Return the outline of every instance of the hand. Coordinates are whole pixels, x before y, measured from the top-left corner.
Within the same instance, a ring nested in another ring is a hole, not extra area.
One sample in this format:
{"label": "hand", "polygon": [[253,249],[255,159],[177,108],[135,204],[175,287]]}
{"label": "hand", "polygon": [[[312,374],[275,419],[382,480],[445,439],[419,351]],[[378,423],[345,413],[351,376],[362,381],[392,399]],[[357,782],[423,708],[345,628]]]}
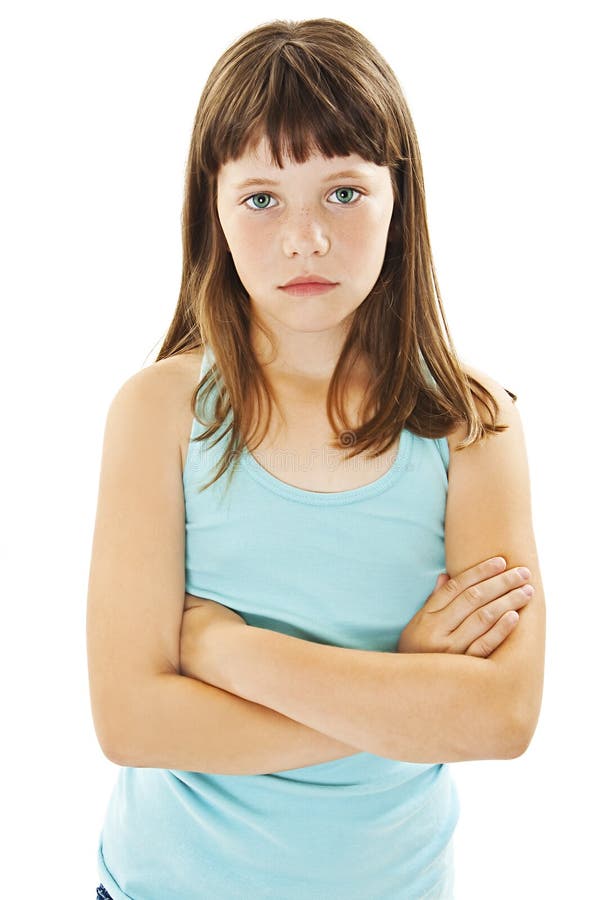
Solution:
{"label": "hand", "polygon": [[223,654],[215,653],[218,635],[223,629],[247,624],[243,618],[229,608],[215,601],[194,596],[186,593],[180,635],[180,673],[215,685],[218,678],[216,666],[217,662],[226,663]]}
{"label": "hand", "polygon": [[396,652],[412,653],[421,652],[445,652],[469,655],[487,658],[512,632],[518,622],[518,616],[513,622],[509,612],[526,606],[531,598],[522,592],[522,587],[528,582],[518,574],[517,567],[498,573],[498,569],[489,559],[481,564],[471,568],[453,578],[444,573],[439,575],[432,593],[401,633]]}

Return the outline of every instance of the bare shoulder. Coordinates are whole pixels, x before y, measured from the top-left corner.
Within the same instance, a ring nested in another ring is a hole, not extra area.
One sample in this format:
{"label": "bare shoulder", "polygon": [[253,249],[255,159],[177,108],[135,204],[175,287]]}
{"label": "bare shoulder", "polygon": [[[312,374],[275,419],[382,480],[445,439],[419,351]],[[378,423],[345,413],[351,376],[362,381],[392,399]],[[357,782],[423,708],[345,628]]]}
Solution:
{"label": "bare shoulder", "polygon": [[[515,404],[516,396],[491,376],[479,369],[467,364],[461,360],[461,366],[464,372],[474,378],[489,391],[499,405],[498,423],[511,425],[520,417]],[[449,451],[454,452],[457,444],[466,436],[466,425],[462,423],[448,435]],[[475,396],[474,402],[485,421],[489,421],[489,413],[486,406]]]}
{"label": "bare shoulder", "polygon": [[156,424],[172,431],[179,449],[180,462],[182,472],[184,466],[188,448],[188,442],[193,420],[192,403],[194,391],[198,384],[203,352],[202,350],[190,350],[157,361],[143,368],[131,376],[119,390],[118,394],[128,393],[135,394],[135,401],[147,408],[152,419]]}
{"label": "bare shoulder", "polygon": [[158,361],[149,368],[155,368],[155,377],[164,384],[164,390],[168,393],[174,418],[173,426],[176,430],[179,446],[181,471],[183,472],[188,451],[188,444],[193,422],[192,402],[195,390],[199,383],[203,354],[203,350],[193,349]]}

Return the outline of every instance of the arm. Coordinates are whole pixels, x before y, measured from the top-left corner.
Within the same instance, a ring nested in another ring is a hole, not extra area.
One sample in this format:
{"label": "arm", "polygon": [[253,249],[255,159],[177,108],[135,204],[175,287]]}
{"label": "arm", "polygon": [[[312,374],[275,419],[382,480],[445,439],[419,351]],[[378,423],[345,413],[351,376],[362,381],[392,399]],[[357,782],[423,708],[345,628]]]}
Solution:
{"label": "arm", "polygon": [[240,774],[267,773],[337,759],[359,751],[262,707],[179,674],[179,651],[185,581],[185,512],[178,436],[185,418],[188,435],[191,415],[187,407],[195,382],[187,374],[188,368],[175,356],[143,369],[124,384],[111,403],[106,423],[89,579],[86,623],[89,685],[93,720],[98,740],[106,756],[118,764]]}
{"label": "arm", "polygon": [[[488,437],[485,441],[451,454],[445,525],[446,570],[452,578],[481,560],[499,554],[506,559],[507,569],[521,564],[530,570],[529,582],[534,588],[534,593],[525,607],[519,610],[519,621],[509,636],[488,656],[487,661],[493,666],[505,706],[510,706],[519,728],[521,752],[525,751],[535,732],[542,701],[545,647],[545,598],[533,527],[530,479],[524,433],[518,409],[498,382],[473,367],[462,366],[466,372],[476,378],[493,396],[499,407],[499,423],[509,426],[504,432]],[[489,420],[489,414],[481,402],[475,402],[483,418]],[[455,434],[455,440],[462,440],[466,434],[464,426]]]}
{"label": "arm", "polygon": [[207,632],[206,642],[199,641],[198,653],[206,680],[238,696],[263,705],[339,740],[380,756],[418,763],[510,758],[518,755],[520,736],[499,689],[495,667],[486,659],[456,654],[433,653],[401,654],[350,649],[314,643],[266,629],[249,626]]}
{"label": "arm", "polygon": [[107,755],[113,762],[124,766],[165,768],[221,774],[247,775],[271,773],[318,764],[353,755],[361,751],[310,728],[263,706],[253,703],[210,685],[175,673],[166,673],[145,681],[133,694],[135,701],[128,713],[127,738],[131,745],[128,750],[121,741],[118,753]]}
{"label": "arm", "polygon": [[[270,707],[305,724],[374,753],[415,762],[512,757],[523,753],[535,729],[542,695],[545,621],[544,595],[531,520],[530,490],[523,434],[517,408],[507,401],[504,389],[477,371],[474,375],[491,392],[499,405],[500,422],[508,425],[507,430],[451,455],[446,513],[446,569],[453,578],[479,561],[501,552],[509,567],[526,563],[536,594],[521,611],[519,625],[487,659],[443,654],[390,655],[316,645],[273,632],[250,629],[226,637],[236,645],[212,658],[208,680],[238,695]],[[206,665],[214,648],[207,644],[202,653],[202,668]],[[452,436],[452,445],[464,438],[464,430]],[[483,417],[487,409],[477,402]]]}

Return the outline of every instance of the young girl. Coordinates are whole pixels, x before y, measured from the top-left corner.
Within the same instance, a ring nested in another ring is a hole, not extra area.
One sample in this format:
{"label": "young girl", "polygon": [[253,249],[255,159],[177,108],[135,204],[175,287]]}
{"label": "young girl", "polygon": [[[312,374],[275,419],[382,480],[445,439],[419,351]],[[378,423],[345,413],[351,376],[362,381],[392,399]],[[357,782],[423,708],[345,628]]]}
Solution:
{"label": "young girl", "polygon": [[107,418],[89,588],[87,626],[91,700],[97,736],[106,756],[121,766],[98,843],[99,897],[117,900],[248,900],[394,900],[453,897],[453,835],[460,809],[448,762],[513,758],[525,752],[536,726],[542,697],[545,606],[532,524],[524,438],[513,394],[458,359],[446,327],[428,239],[421,159],[410,113],[392,69],[365,37],[343,22],[324,18],[300,22],[274,21],[243,35],[223,55],[210,74],[197,111],[188,163],[183,218],[184,263],[179,303],[157,361],[131,377],[115,395]]}

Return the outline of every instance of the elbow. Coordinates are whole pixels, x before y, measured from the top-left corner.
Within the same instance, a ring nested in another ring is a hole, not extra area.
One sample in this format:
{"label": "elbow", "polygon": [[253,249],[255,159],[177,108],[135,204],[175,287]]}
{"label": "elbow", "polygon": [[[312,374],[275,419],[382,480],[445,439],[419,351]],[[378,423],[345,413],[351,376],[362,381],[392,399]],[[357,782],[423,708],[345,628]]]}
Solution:
{"label": "elbow", "polygon": [[127,765],[123,760],[123,755],[120,750],[120,740],[116,739],[110,713],[103,713],[102,716],[96,708],[93,712],[94,727],[98,743],[105,758],[117,765]]}
{"label": "elbow", "polygon": [[118,766],[127,766],[132,765],[131,761],[131,754],[124,752],[123,744],[123,740],[118,740],[113,737],[110,741],[99,739],[100,746],[103,754],[109,761]]}
{"label": "elbow", "polygon": [[[124,761],[123,754],[120,752],[119,745],[110,731],[105,727],[100,727],[99,716],[96,712],[94,715],[94,726],[98,743],[105,758],[116,765],[124,765],[128,764]],[[106,720],[102,724],[106,726]]]}
{"label": "elbow", "polygon": [[103,703],[96,703],[93,712],[96,733],[103,754],[111,762],[121,767],[140,765],[139,747],[148,747],[148,731],[152,730],[154,698],[155,694],[154,679],[145,678],[136,682],[135,688],[130,684],[127,690],[122,690],[118,699],[112,695],[103,696]]}
{"label": "elbow", "polygon": [[514,682],[508,683],[502,682],[496,694],[495,721],[499,724],[500,732],[496,731],[496,738],[504,759],[513,759],[523,755],[527,750],[531,742],[536,729],[540,710],[540,701],[532,697],[531,692],[516,687]]}
{"label": "elbow", "polygon": [[529,742],[521,740],[517,742],[513,742],[510,747],[505,753],[503,757],[505,759],[515,759],[523,755],[527,749]]}
{"label": "elbow", "polygon": [[101,748],[105,757],[112,763],[116,765],[124,767],[131,764],[127,761],[126,761],[122,754],[117,752],[113,752],[112,749],[107,748],[101,745]]}
{"label": "elbow", "polygon": [[515,714],[510,719],[506,729],[506,737],[505,746],[507,751],[506,756],[507,759],[513,759],[522,756],[527,750],[535,732],[537,720],[532,723],[529,718]]}

